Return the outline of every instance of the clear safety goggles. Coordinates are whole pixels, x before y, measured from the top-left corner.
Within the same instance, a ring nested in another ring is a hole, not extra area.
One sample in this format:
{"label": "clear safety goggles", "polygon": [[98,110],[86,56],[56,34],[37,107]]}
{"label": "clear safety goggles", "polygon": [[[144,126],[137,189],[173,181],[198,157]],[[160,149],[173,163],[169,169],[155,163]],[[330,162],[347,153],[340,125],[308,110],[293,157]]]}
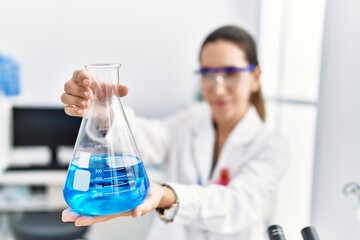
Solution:
{"label": "clear safety goggles", "polygon": [[239,82],[241,80],[241,76],[243,72],[251,72],[256,68],[256,64],[252,64],[245,67],[237,67],[231,66],[227,67],[207,68],[200,68],[202,69],[196,71],[195,73],[200,75],[202,84],[205,88],[210,88],[214,87],[218,84],[225,84],[223,85],[229,88],[235,87]]}

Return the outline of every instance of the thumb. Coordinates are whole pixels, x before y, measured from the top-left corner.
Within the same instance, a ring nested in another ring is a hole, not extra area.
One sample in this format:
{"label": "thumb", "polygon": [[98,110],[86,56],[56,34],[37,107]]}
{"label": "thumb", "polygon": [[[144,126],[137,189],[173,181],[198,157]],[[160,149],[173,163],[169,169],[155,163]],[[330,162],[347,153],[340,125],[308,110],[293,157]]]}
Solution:
{"label": "thumb", "polygon": [[123,97],[127,95],[128,94],[128,90],[127,86],[118,84],[117,87],[117,91],[120,97]]}

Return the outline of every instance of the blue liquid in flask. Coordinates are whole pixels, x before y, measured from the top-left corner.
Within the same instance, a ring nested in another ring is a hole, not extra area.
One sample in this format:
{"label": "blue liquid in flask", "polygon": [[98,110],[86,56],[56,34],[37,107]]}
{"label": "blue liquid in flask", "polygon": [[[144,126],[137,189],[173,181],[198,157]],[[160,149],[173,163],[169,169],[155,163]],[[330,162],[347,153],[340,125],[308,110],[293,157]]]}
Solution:
{"label": "blue liquid in flask", "polygon": [[80,214],[91,215],[93,216],[119,213],[131,210],[143,202],[147,194],[149,186],[149,182],[141,159],[134,156],[112,156],[111,158],[116,160],[116,162],[131,162],[131,164],[110,166],[108,156],[104,155],[90,156],[88,168],[79,167],[79,159],[72,160],[69,166],[67,179],[64,188],[64,198],[68,205],[75,211]]}

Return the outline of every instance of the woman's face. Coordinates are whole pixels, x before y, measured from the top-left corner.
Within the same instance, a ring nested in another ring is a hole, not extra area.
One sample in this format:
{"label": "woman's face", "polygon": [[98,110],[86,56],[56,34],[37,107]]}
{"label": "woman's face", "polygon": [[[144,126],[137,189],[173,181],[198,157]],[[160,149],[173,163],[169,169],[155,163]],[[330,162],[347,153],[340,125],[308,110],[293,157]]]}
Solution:
{"label": "woman's face", "polygon": [[[258,67],[253,71],[229,73],[216,71],[216,73],[202,75],[201,86],[202,94],[205,100],[210,105],[215,122],[219,124],[223,123],[233,125],[237,123],[245,114],[250,104],[250,97],[253,92],[257,92],[259,89],[259,79],[260,71]],[[201,68],[207,68],[211,69],[215,68],[238,67],[240,68],[249,66],[249,63],[247,62],[245,52],[237,45],[229,41],[223,40],[217,40],[219,41],[207,43],[203,48],[200,56]]]}

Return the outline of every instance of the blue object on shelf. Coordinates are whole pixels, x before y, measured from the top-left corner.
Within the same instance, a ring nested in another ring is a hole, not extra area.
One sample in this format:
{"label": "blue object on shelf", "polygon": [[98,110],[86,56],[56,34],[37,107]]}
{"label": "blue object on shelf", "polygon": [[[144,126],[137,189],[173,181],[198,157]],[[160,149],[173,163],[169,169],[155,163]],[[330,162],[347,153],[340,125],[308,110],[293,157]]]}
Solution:
{"label": "blue object on shelf", "polygon": [[13,58],[6,56],[4,56],[0,55],[0,92],[6,96],[12,96],[19,95],[20,93],[20,82],[19,69],[19,65]]}
{"label": "blue object on shelf", "polygon": [[3,67],[5,60],[3,56],[1,54],[0,57],[0,95],[5,93],[5,88],[4,90],[5,82],[4,84],[5,80],[5,79]]}

